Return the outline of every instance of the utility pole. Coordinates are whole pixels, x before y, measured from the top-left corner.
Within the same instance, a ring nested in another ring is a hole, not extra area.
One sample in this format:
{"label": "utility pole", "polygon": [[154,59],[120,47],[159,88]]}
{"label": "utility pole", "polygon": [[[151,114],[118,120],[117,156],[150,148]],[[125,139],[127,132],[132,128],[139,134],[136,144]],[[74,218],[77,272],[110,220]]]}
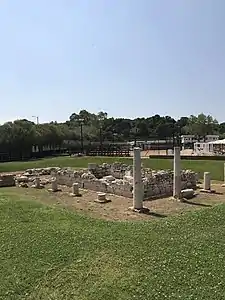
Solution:
{"label": "utility pole", "polygon": [[136,126],[132,129],[131,130],[134,136],[134,147],[137,147],[137,139],[138,129]]}
{"label": "utility pole", "polygon": [[104,121],[106,118],[107,117],[103,114],[104,115],[99,114],[98,117],[99,130],[100,146],[100,151],[102,156],[103,150],[103,137],[102,132]]}
{"label": "utility pole", "polygon": [[32,118],[36,118],[36,123],[38,126],[39,122],[39,116],[32,116]]}
{"label": "utility pole", "polygon": [[100,146],[101,156],[103,152],[103,146],[102,133],[102,127],[101,123],[99,128],[100,140]]}
{"label": "utility pole", "polygon": [[83,136],[83,125],[84,119],[78,119],[78,121],[80,124],[80,134],[81,148],[81,152],[83,155],[84,151]]}

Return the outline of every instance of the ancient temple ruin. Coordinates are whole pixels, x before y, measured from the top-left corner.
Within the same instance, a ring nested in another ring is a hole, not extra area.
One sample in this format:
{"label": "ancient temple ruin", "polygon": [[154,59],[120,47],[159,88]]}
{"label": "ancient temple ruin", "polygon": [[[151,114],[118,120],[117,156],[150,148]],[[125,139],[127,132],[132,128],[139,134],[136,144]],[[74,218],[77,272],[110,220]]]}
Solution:
{"label": "ancient temple ruin", "polygon": [[[88,169],[75,170],[67,168],[54,171],[52,171],[51,175],[56,177],[59,185],[65,185],[70,187],[77,182],[80,188],[101,192],[113,194],[130,198],[133,198],[133,170],[132,165],[128,165],[116,162],[112,164],[104,163],[100,165],[94,164],[89,164]],[[173,182],[174,174],[172,170],[167,170],[155,171],[148,168],[142,168],[141,171],[144,190],[144,199],[159,197],[171,196],[173,193]],[[181,189],[196,188],[197,178],[196,173],[190,170],[181,170]]]}

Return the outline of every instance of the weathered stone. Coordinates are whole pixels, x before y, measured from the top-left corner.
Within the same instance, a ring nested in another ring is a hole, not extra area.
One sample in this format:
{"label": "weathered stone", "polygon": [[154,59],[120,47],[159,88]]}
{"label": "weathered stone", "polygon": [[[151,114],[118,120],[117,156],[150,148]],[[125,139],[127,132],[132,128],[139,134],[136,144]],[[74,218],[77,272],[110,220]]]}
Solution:
{"label": "weathered stone", "polygon": [[107,203],[112,201],[106,198],[106,194],[104,193],[98,193],[97,196],[97,200],[96,198],[95,202],[100,203]]}
{"label": "weathered stone", "polygon": [[32,185],[33,188],[40,189],[44,188],[43,183],[42,185],[39,177],[36,177],[34,183],[34,185]]}
{"label": "weathered stone", "polygon": [[24,182],[20,182],[19,187],[26,188],[30,187],[28,185],[28,183]]}
{"label": "weathered stone", "polygon": [[115,180],[116,178],[111,175],[110,175],[103,177],[104,180],[108,182],[116,181]]}
{"label": "weathered stone", "polygon": [[174,170],[173,187],[173,197],[176,199],[181,199],[181,164],[180,159],[181,161],[180,154],[180,147],[174,147]]}
{"label": "weathered stone", "polygon": [[141,158],[141,149],[139,148],[134,148],[133,165],[133,206],[128,209],[130,209],[135,212],[141,213],[145,213],[149,212],[149,209],[144,207],[143,206],[144,194],[145,194],[144,190],[144,186],[142,178]]}
{"label": "weathered stone", "polygon": [[57,192],[62,190],[58,188],[58,183],[56,178],[53,178],[51,184],[51,188],[48,190],[51,192]]}
{"label": "weathered stone", "polygon": [[27,169],[23,174],[23,175],[28,176],[36,176],[41,175],[39,176],[48,175],[52,175],[50,174],[55,173],[61,169],[58,167],[48,167],[46,168],[39,168]]}
{"label": "weathered stone", "polygon": [[208,172],[204,172],[204,180],[203,189],[206,190],[210,190],[211,188],[211,180],[210,173]]}
{"label": "weathered stone", "polygon": [[181,190],[181,197],[186,199],[190,199],[194,197],[194,190],[192,189],[184,189],[186,190]]}
{"label": "weathered stone", "polygon": [[24,172],[23,175],[24,176],[28,177],[32,175],[32,174],[28,172]]}
{"label": "weathered stone", "polygon": [[6,174],[4,175],[0,175],[0,187],[8,187],[15,186],[16,184],[15,178],[14,175],[10,174]]}
{"label": "weathered stone", "polygon": [[224,184],[223,182],[222,187],[225,187],[225,162],[224,164]]}
{"label": "weathered stone", "polygon": [[19,183],[23,182],[27,182],[25,183],[29,182],[29,178],[28,177],[23,175],[20,175],[16,177],[16,181]]}
{"label": "weathered stone", "polygon": [[212,190],[211,187],[211,179],[210,172],[204,172],[204,176],[203,189],[199,190],[202,192],[209,193],[215,193],[215,190]]}
{"label": "weathered stone", "polygon": [[70,196],[75,197],[80,197],[81,195],[79,191],[79,184],[77,183],[73,183],[72,186],[72,193],[71,191]]}

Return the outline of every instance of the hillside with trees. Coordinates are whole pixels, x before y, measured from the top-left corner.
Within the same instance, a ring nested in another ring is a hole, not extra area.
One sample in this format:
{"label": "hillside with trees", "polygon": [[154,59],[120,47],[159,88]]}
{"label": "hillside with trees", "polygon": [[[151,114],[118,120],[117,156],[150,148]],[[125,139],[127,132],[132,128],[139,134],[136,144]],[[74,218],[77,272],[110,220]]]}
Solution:
{"label": "hillside with trees", "polygon": [[72,113],[68,120],[64,123],[51,122],[44,124],[36,124],[25,119],[12,122],[8,122],[0,126],[0,153],[8,153],[10,157],[16,157],[18,158],[29,157],[33,145],[37,146],[40,150],[47,146],[53,149],[62,147],[65,141],[70,141],[78,144],[108,142],[124,142],[136,140],[155,140],[178,139],[183,134],[193,134],[198,139],[204,138],[207,134],[218,134],[222,137],[225,137],[225,122],[220,124],[211,116],[207,116],[203,114],[196,116],[182,117],[176,120],[168,116],[155,115],[150,117],[132,119],[108,117],[107,112],[100,112],[97,114],[92,113],[82,109],[79,113]]}

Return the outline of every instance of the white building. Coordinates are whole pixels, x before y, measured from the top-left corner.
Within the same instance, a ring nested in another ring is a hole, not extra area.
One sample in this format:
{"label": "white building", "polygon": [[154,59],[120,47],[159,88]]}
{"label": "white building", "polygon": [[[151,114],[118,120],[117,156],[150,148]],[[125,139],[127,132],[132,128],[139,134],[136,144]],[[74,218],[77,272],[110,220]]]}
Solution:
{"label": "white building", "polygon": [[205,142],[197,142],[195,143],[194,144],[194,154],[199,156],[200,155],[213,155],[214,153],[214,146],[213,142],[203,143]]}
{"label": "white building", "polygon": [[219,139],[219,135],[206,135],[205,139],[206,140],[202,139],[199,141],[198,141],[194,135],[182,135],[181,138],[181,142],[183,147],[185,147],[185,145],[197,143],[196,142],[201,142],[201,143],[205,142],[206,143],[215,141]]}
{"label": "white building", "polygon": [[225,153],[225,139],[220,140],[213,141],[206,143],[202,142],[198,142],[194,143],[194,154],[197,155],[224,155]]}

